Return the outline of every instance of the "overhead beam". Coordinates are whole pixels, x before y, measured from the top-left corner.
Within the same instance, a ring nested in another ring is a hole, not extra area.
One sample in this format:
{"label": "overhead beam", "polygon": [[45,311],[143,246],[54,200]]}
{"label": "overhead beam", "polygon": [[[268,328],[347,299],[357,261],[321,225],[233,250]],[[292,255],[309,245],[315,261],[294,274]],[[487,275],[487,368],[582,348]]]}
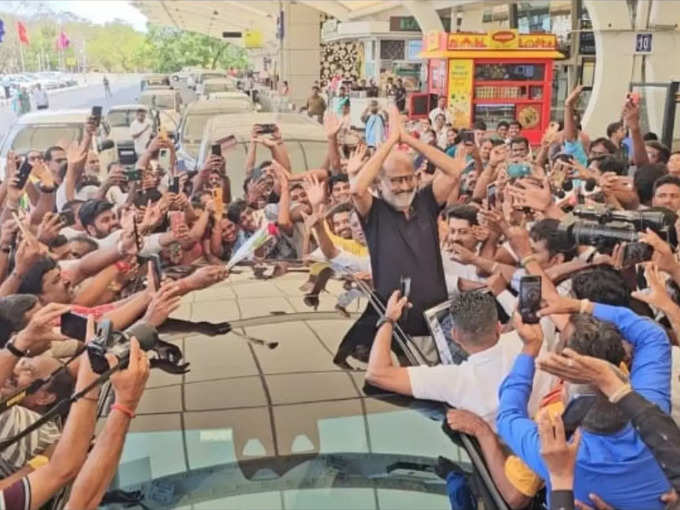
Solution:
{"label": "overhead beam", "polygon": [[432,4],[426,0],[404,0],[403,3],[404,7],[415,17],[423,33],[431,31],[444,31],[444,27],[442,22]]}
{"label": "overhead beam", "polygon": [[341,4],[336,0],[300,0],[299,3],[326,13],[336,18],[341,21],[347,21],[352,11]]}

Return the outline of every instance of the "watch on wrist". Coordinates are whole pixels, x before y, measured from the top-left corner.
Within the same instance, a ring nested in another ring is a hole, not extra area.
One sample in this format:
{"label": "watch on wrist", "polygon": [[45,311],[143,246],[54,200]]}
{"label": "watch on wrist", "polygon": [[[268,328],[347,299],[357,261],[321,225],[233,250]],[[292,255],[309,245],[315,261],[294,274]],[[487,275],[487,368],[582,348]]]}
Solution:
{"label": "watch on wrist", "polygon": [[388,323],[392,325],[393,326],[395,325],[395,321],[391,318],[387,316],[385,316],[380,318],[376,324],[376,328],[379,329],[385,324]]}
{"label": "watch on wrist", "polygon": [[18,358],[21,358],[26,357],[30,354],[28,350],[23,351],[14,346],[13,340],[9,340],[5,345],[6,350],[7,350],[13,355]]}

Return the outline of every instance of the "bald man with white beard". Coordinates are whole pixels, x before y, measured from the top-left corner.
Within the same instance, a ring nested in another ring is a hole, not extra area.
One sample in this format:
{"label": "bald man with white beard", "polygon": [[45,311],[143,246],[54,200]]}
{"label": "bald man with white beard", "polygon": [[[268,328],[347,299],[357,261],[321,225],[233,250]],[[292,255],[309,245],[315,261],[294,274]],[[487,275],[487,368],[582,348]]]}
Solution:
{"label": "bald man with white beard", "polygon": [[[352,201],[359,213],[370,254],[374,285],[377,293],[385,304],[393,291],[399,288],[401,276],[411,277],[411,290],[409,300],[414,307],[402,321],[404,331],[413,336],[428,336],[429,332],[423,316],[423,311],[446,300],[447,296],[437,225],[437,217],[454,187],[459,184],[462,171],[465,167],[465,151],[457,151],[457,158],[451,158],[437,148],[424,143],[407,133],[396,109],[391,109],[389,121],[389,137],[366,163],[351,184]],[[410,154],[396,148],[399,143],[406,144],[432,162],[438,169],[432,183],[419,190],[413,160]],[[378,197],[372,195],[370,187],[378,179]]]}

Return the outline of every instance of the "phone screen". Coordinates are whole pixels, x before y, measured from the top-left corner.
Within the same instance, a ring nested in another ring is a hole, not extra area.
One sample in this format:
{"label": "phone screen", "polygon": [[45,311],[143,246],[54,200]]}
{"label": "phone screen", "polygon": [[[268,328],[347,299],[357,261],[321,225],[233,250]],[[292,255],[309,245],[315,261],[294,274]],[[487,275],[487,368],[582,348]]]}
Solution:
{"label": "phone screen", "polygon": [[22,189],[25,185],[32,170],[32,166],[29,161],[27,157],[23,159],[23,160],[18,170],[17,178],[18,182],[18,187]]}
{"label": "phone screen", "polygon": [[519,300],[519,309],[522,319],[525,324],[535,324],[539,322],[539,318],[537,313],[540,308],[541,300],[541,276],[525,276],[520,279]]}
{"label": "phone screen", "polygon": [[496,207],[496,183],[492,183],[487,186],[487,200],[488,208],[491,209],[495,209]]}
{"label": "phone screen", "polygon": [[161,148],[159,151],[158,160],[159,166],[165,170],[170,170],[171,158],[169,149],[165,148]]}
{"label": "phone screen", "polygon": [[173,177],[168,189],[169,193],[179,193],[179,177]]}
{"label": "phone screen", "polygon": [[102,114],[102,106],[93,106],[91,112],[91,116],[95,118],[95,122],[98,127],[99,125],[101,120]]}
{"label": "phone screen", "polygon": [[570,438],[583,421],[583,420],[594,404],[596,400],[596,396],[591,394],[577,396],[570,401],[562,415],[566,438]]}
{"label": "phone screen", "polygon": [[651,260],[653,253],[653,249],[649,244],[641,242],[635,242],[624,245],[623,266],[627,267]]}
{"label": "phone screen", "polygon": [[71,338],[85,342],[87,329],[87,319],[84,317],[67,311],[66,313],[62,314],[60,320],[60,329],[62,334]]}
{"label": "phone screen", "polygon": [[222,155],[221,146],[220,144],[213,144],[211,148],[211,151],[213,155],[220,156]]}

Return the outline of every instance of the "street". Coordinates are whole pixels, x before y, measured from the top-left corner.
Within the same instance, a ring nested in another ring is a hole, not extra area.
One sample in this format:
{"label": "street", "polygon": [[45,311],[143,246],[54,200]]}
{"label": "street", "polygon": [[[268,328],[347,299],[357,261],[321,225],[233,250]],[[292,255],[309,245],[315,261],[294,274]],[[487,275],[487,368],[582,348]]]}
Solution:
{"label": "street", "polygon": [[[98,79],[95,83],[90,78],[90,84],[69,89],[59,90],[49,94],[50,110],[81,108],[89,108],[95,105],[103,105],[105,113],[112,105],[136,103],[140,92],[140,75],[123,75],[109,78],[111,82],[112,97],[105,100],[103,84]],[[0,107],[0,139],[5,134],[16,117],[8,105]]]}

